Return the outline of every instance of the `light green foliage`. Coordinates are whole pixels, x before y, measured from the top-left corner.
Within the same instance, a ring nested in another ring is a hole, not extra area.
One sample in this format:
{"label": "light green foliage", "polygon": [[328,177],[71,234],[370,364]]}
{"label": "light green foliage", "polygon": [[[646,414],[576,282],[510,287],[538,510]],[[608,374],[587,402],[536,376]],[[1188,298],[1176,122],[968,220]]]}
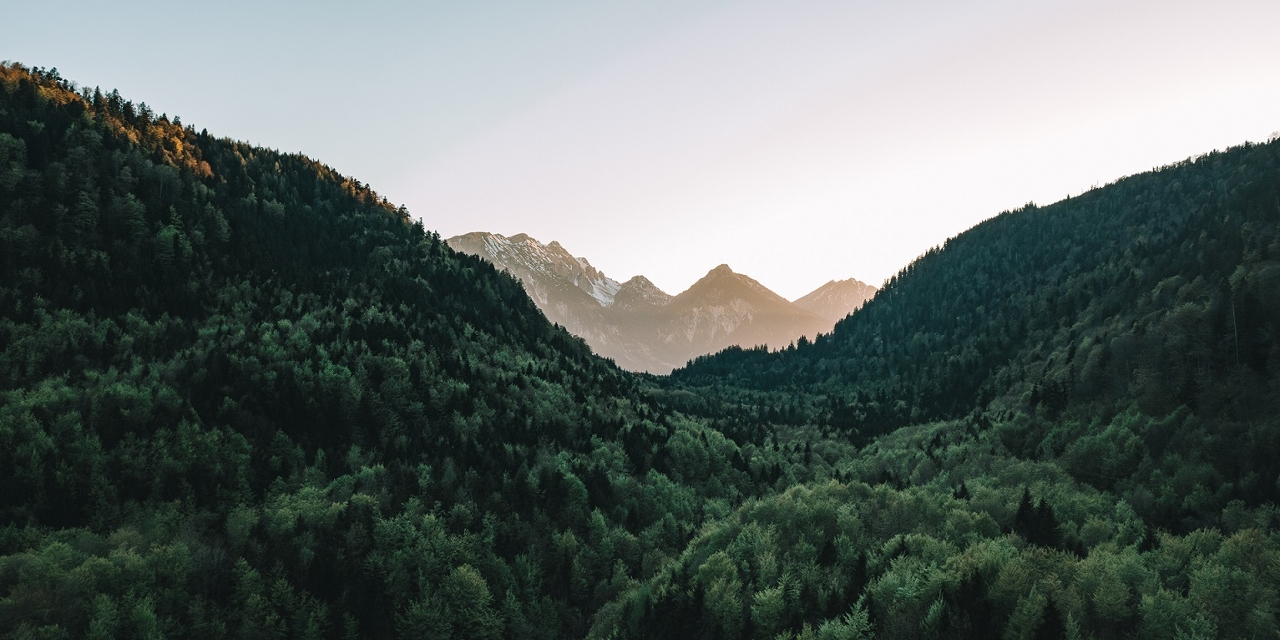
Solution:
{"label": "light green foliage", "polygon": [[783,630],[787,617],[787,602],[782,584],[770,588],[759,590],[752,596],[753,602],[751,606],[751,619],[760,637],[772,637]]}
{"label": "light green foliage", "polygon": [[869,640],[874,637],[874,627],[871,623],[867,611],[859,603],[849,612],[840,618],[826,621],[818,629],[817,636],[818,640]]}
{"label": "light green foliage", "polygon": [[737,568],[730,557],[723,552],[717,552],[698,568],[695,586],[706,593],[706,613],[705,618],[709,632],[721,637],[737,637],[743,627],[743,585],[739,577]]}

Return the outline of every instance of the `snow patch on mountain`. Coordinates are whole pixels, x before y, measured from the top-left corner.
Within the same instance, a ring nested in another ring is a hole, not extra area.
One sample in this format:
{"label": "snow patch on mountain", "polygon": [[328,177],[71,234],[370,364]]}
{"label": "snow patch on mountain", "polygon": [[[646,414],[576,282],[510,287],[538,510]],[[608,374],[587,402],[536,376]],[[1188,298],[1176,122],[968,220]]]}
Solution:
{"label": "snow patch on mountain", "polygon": [[498,234],[482,232],[474,232],[447,239],[446,243],[458,250],[478,255],[506,268],[523,281],[536,295],[540,302],[546,302],[549,292],[544,289],[557,283],[563,283],[581,290],[603,307],[611,306],[621,284],[593,267],[586,259],[573,256],[557,241],[544,244],[522,233],[508,237]]}

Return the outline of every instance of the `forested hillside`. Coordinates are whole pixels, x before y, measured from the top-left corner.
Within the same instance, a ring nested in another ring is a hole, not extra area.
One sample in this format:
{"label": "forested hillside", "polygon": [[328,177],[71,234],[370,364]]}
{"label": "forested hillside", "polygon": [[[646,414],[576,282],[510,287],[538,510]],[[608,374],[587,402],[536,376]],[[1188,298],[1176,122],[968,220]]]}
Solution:
{"label": "forested hillside", "polygon": [[992,218],[920,257],[891,280],[865,308],[839,324],[834,332],[782,354],[736,349],[699,359],[671,376],[674,386],[727,391],[735,405],[757,398],[793,398],[795,420],[815,420],[864,439],[909,424],[964,416],[998,399],[997,407],[1032,410],[1053,418],[1076,407],[1086,415],[1107,417],[1135,403],[1150,413],[1166,413],[1180,406],[1215,413],[1273,415],[1280,350],[1280,233],[1280,148],[1273,142],[1214,153],[1121,181],[1047,207],[1030,206]]}
{"label": "forested hillside", "polygon": [[[516,282],[477,258],[455,253],[365,186],[309,159],[213,137],[112,94],[78,89],[52,72],[0,66],[0,555],[0,630],[15,637],[338,637],[580,637],[594,608],[677,553],[704,518],[757,489],[749,471],[727,469],[739,446],[655,406],[630,378],[544,319]],[[682,473],[681,446],[714,456],[715,469]]]}
{"label": "forested hillside", "polygon": [[[995,217],[924,255],[890,281],[877,297],[827,335],[780,353],[735,349],[699,359],[666,381],[666,399],[730,434],[753,435],[779,421],[807,431],[806,456],[841,440],[863,446],[855,453],[823,454],[838,482],[797,487],[752,503],[703,532],[673,569],[615,606],[630,617],[630,634],[650,635],[668,620],[695,620],[733,638],[811,626],[822,637],[855,637],[864,626],[888,637],[1013,637],[1275,637],[1280,557],[1276,555],[1280,470],[1280,142],[1217,152],[1118,182],[1044,208],[1031,206]],[[732,591],[735,605],[699,617],[691,612],[709,607],[711,589]]]}
{"label": "forested hillside", "polygon": [[775,354],[730,349],[666,378],[628,375],[546,320],[515,281],[479,259],[456,253],[366,186],[310,159],[213,136],[118,96],[75,86],[52,71],[0,65],[0,636],[7,638],[553,638],[1276,637],[1280,584],[1279,446],[1280,143],[1245,146],[1124,180],[1062,203],[1000,215],[921,258],[830,335]]}

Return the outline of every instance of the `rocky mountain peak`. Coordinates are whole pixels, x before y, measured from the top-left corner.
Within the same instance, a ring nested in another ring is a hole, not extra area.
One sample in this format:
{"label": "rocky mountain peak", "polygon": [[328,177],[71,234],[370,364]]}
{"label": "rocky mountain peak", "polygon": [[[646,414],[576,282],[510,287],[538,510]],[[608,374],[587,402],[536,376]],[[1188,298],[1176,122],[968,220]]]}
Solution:
{"label": "rocky mountain peak", "polygon": [[[727,264],[719,264],[680,295],[671,296],[640,274],[621,284],[607,277],[583,258],[574,256],[556,240],[545,244],[523,233],[507,237],[492,233],[474,232],[446,240],[454,249],[481,256],[520,278],[527,292],[549,318],[585,340],[597,353],[612,358],[623,368],[664,374],[698,356],[714,352],[731,345],[785,347],[803,335],[812,338],[833,328],[833,316],[808,309],[785,299],[750,277],[736,272]],[[838,296],[831,292],[818,297],[824,300]],[[833,281],[823,287],[841,284]]]}
{"label": "rocky mountain peak", "polygon": [[523,233],[507,237],[489,232],[473,232],[447,239],[446,243],[456,250],[480,256],[509,271],[524,283],[531,296],[541,305],[558,296],[552,290],[566,289],[577,290],[591,298],[597,306],[606,307],[612,304],[620,284],[594,268],[584,259],[576,258],[557,242],[544,244]]}
{"label": "rocky mountain peak", "polygon": [[614,299],[614,306],[620,309],[633,309],[641,307],[658,307],[668,304],[673,297],[660,289],[644,276],[637,275],[621,285]]}
{"label": "rocky mountain peak", "polygon": [[875,286],[850,278],[842,280],[831,280],[812,292],[794,301],[795,305],[834,322],[840,320],[860,307],[873,297],[877,290]]}

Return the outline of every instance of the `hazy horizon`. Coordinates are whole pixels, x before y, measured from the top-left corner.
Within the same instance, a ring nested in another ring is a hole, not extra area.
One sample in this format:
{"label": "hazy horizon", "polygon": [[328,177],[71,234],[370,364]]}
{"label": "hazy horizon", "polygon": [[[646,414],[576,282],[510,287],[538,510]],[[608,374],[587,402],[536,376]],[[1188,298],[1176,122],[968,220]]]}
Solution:
{"label": "hazy horizon", "polygon": [[1267,32],[1280,18],[1280,5],[1264,2],[1042,2],[1034,6],[1003,0],[965,6],[935,1],[889,6],[827,2],[780,3],[721,0],[667,7],[552,3],[448,4],[226,3],[211,7],[139,2],[110,4],[52,2],[6,7],[13,24],[58,24],[58,38],[41,29],[13,29],[0,44],[0,58],[59,70],[70,81],[111,89],[212,133],[308,155],[365,182],[447,237],[476,230],[554,240],[619,282],[641,273],[667,292],[680,292],[722,262],[792,300],[833,279],[855,278],[876,286],[922,252],[984,219],[1031,201],[1046,204],[1133,173],[1247,141],[1263,141],[1280,128],[1280,43]]}

